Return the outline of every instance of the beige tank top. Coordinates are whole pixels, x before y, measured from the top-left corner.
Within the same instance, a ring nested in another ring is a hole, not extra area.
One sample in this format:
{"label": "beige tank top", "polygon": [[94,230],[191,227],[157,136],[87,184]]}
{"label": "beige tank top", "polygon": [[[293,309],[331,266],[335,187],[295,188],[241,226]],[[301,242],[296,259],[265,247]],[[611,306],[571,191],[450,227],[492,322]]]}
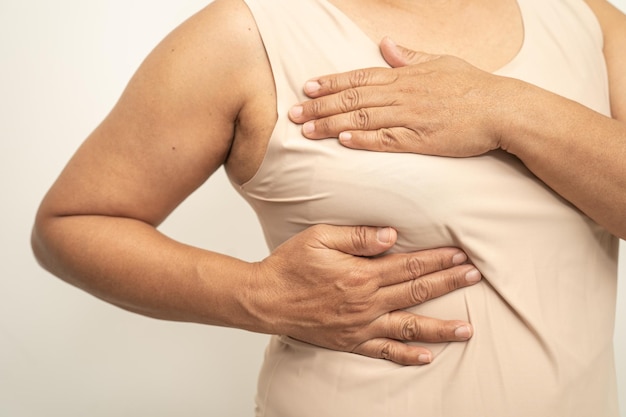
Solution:
{"label": "beige tank top", "polygon": [[[245,0],[255,17],[271,64],[276,85],[278,118],[263,163],[253,179],[237,189],[258,214],[270,250],[308,226],[317,224],[394,226],[400,235],[393,252],[452,245],[463,248],[486,278],[479,284],[411,309],[415,313],[441,318],[469,320],[476,329],[470,342],[428,345],[436,355],[432,365],[406,368],[386,361],[320,348],[282,336],[272,337],[259,380],[256,415],[272,417],[342,416],[533,417],[618,416],[612,340],[615,308],[617,240],[537,179],[518,159],[502,151],[466,159],[348,150],[334,140],[310,141],[301,136],[300,127],[287,120],[288,108],[306,98],[301,92],[304,82],[314,76],[359,68],[386,65],[377,46],[350,19],[326,0]],[[497,74],[518,78],[577,101],[604,114],[610,114],[601,30],[593,14],[582,0],[519,0],[526,35],[519,54]]]}

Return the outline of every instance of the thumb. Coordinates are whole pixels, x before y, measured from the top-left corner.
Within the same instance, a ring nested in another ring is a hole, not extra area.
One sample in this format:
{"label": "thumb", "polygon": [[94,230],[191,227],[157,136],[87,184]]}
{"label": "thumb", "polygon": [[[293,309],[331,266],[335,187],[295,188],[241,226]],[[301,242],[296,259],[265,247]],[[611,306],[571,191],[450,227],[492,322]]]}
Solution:
{"label": "thumb", "polygon": [[320,244],[330,249],[336,250],[348,254],[358,256],[373,256],[381,254],[390,248],[395,244],[397,237],[397,233],[393,228],[387,227],[353,226],[341,226],[320,225],[315,226],[318,233],[317,239]]}
{"label": "thumb", "polygon": [[384,58],[390,66],[395,68],[410,65],[421,64],[439,58],[440,56],[412,50],[396,44],[390,37],[384,37],[380,44],[381,52]]}

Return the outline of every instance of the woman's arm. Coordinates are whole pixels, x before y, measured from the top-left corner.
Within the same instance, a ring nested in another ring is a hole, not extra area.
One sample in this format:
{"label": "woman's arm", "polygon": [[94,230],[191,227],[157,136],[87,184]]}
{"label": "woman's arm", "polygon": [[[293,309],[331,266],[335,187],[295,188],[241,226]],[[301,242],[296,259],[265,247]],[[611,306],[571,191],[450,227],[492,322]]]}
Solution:
{"label": "woman's arm", "polygon": [[381,45],[383,55],[395,69],[369,69],[322,77],[308,82],[304,89],[314,100],[297,105],[291,112],[291,119],[303,124],[304,135],[313,139],[339,136],[340,142],[352,148],[397,152],[409,152],[460,157],[479,155],[493,149],[501,148],[519,157],[531,171],[557,192],[615,235],[626,238],[626,130],[626,48],[626,17],[604,0],[588,0],[600,21],[605,37],[604,51],[609,71],[612,117],[606,117],[570,100],[523,82],[486,73],[454,57],[428,55],[398,47],[386,38]]}
{"label": "woman's arm", "polygon": [[[248,69],[259,56],[254,53],[255,33],[239,28],[248,23],[241,11],[231,10],[223,2],[216,2],[194,16],[166,37],[143,62],[111,112],[79,148],[41,203],[33,233],[33,247],[40,262],[48,269],[65,280],[119,306],[148,315],[173,319],[249,325],[233,305],[225,305],[236,282],[223,279],[216,267],[210,272],[220,284],[203,290],[203,266],[215,264],[241,278],[251,275],[250,267],[246,263],[179,244],[158,233],[156,228],[177,205],[199,186],[225,161],[235,132],[234,121],[247,100],[245,94],[237,89],[245,80],[252,81]],[[228,48],[242,50],[236,61],[228,59]],[[202,302],[215,307],[202,307]]]}
{"label": "woman's arm", "polygon": [[600,21],[604,36],[604,53],[608,70],[612,119],[590,110],[581,105],[522,83],[518,89],[521,105],[508,110],[511,123],[502,134],[502,147],[519,157],[529,169],[556,191],[608,230],[621,238],[626,238],[626,52],[626,16],[605,0],[586,0]]}
{"label": "woman's arm", "polygon": [[467,323],[422,318],[397,310],[476,282],[481,277],[458,249],[447,248],[419,253],[368,258],[383,253],[395,243],[396,231],[386,228],[316,226],[292,238],[262,262],[250,263],[176,242],[156,230],[167,215],[226,161],[242,126],[254,131],[255,98],[269,95],[262,77],[269,67],[254,21],[244,4],[239,0],[216,0],[165,38],[141,65],[112,111],[80,147],[42,201],[32,235],[33,249],[42,266],[66,281],[124,309],[157,318],[235,327],[257,332],[285,334],[326,347],[409,364],[427,363],[432,358],[426,349],[405,345],[398,340],[435,341],[468,340],[472,330]]}

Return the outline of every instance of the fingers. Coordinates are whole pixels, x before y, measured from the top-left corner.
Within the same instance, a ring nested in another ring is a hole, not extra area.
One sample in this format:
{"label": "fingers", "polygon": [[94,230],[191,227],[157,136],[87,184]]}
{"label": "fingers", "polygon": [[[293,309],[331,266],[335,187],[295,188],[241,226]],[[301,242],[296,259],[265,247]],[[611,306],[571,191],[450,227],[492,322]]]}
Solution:
{"label": "fingers", "polygon": [[[438,287],[458,288],[466,272],[474,266],[468,265],[462,265],[467,261],[467,256],[460,249],[452,247],[445,247],[402,254],[391,254],[381,257],[365,260],[367,270],[372,277],[376,279],[379,287],[389,287],[402,283],[406,284],[419,279],[426,285],[437,288],[432,291],[433,294],[442,294],[442,289]],[[398,309],[406,306],[392,306]],[[459,266],[461,268],[450,269]],[[443,271],[448,271],[444,275]]]}
{"label": "fingers", "polygon": [[408,65],[409,58],[403,54],[404,49],[399,48],[397,44],[389,37],[384,37],[380,44],[381,53],[383,57],[388,64],[393,67],[398,67]]}
{"label": "fingers", "polygon": [[421,64],[438,58],[441,56],[433,55],[413,50],[397,45],[390,37],[384,37],[380,44],[381,53],[388,64],[394,68],[403,66]]}
{"label": "fingers", "polygon": [[367,340],[355,348],[353,352],[374,358],[385,359],[403,365],[424,365],[433,361],[432,353],[425,347],[410,345],[404,342],[426,342],[430,343],[461,342],[469,340],[473,335],[473,329],[471,325],[460,321],[448,320],[439,320],[416,315],[403,311],[397,311],[380,318],[377,330],[383,336]]}
{"label": "fingers", "polygon": [[[409,131],[402,120],[409,120],[401,114],[403,108],[391,102],[387,103],[368,103],[366,107],[343,111],[338,108],[342,107],[335,103],[326,103],[326,97],[323,102],[311,101],[303,104],[303,109],[308,106],[317,108],[304,114],[299,118],[291,117],[293,122],[302,123],[302,134],[309,139],[321,139],[338,137],[341,132],[370,131],[379,131],[376,135],[383,135],[378,138],[382,141],[390,138],[390,142],[397,140],[397,137],[384,136],[392,132],[398,136],[394,129]],[[335,96],[330,96],[328,100],[336,100]],[[320,113],[314,115],[312,111]],[[326,106],[323,111],[321,106]]]}
{"label": "fingers", "polygon": [[338,140],[344,146],[353,149],[358,149],[383,152],[408,152],[424,154],[434,154],[432,147],[433,139],[418,131],[401,127],[393,127],[391,128],[383,128],[375,130],[365,131],[343,131],[338,134]]}
{"label": "fingers", "polygon": [[[307,81],[303,88],[304,93],[311,98],[317,98],[349,89],[366,86],[384,85],[392,82],[397,79],[396,75],[385,68],[365,68],[342,73],[332,74],[323,76]],[[412,50],[396,44],[390,37],[384,37],[380,44],[381,53],[389,65],[395,68],[403,66],[421,64],[434,60],[441,57],[440,55],[433,55],[422,52]]]}
{"label": "fingers", "polygon": [[[405,254],[393,254],[375,257],[383,253],[395,244],[398,235],[394,229],[386,227],[315,225],[297,235],[295,245],[316,259],[322,256],[311,271],[305,271],[297,300],[310,300],[312,304],[305,310],[317,317],[313,322],[317,331],[311,332],[311,325],[303,326],[299,323],[286,329],[283,333],[304,341],[333,349],[349,351],[376,358],[384,358],[403,365],[416,365],[428,363],[433,359],[428,349],[405,344],[406,341],[435,343],[467,340],[474,333],[470,324],[460,321],[448,321],[418,316],[402,310],[478,282],[481,276],[474,266],[466,264],[467,256],[457,248],[440,248]],[[333,285],[320,285],[320,278],[326,279]],[[304,317],[304,322],[312,323],[311,317]],[[293,274],[289,271],[288,275],[293,282]],[[311,273],[314,281],[306,279]],[[317,324],[331,322],[331,326]],[[302,268],[298,268],[298,273],[302,275]],[[297,291],[290,287],[290,293]]]}
{"label": "fingers", "polygon": [[397,232],[393,229],[389,227],[347,226],[317,225],[308,229],[309,232],[314,234],[316,239],[323,247],[339,251],[348,254],[358,256],[376,256],[386,251],[395,244],[397,237]]}
{"label": "fingers", "polygon": [[382,68],[365,68],[342,73],[328,75],[307,81],[304,86],[303,91],[311,98],[319,97],[358,87],[365,86],[382,85],[387,84],[395,80],[395,76],[388,71],[388,69]]}
{"label": "fingers", "polygon": [[[305,92],[316,100],[310,100],[292,107],[289,112],[289,117],[294,123],[303,124],[303,133],[308,137],[313,139],[317,138],[336,137],[339,132],[350,129],[370,130],[371,111],[364,111],[365,108],[389,109],[394,104],[394,100],[380,87],[393,82],[397,79],[397,75],[388,70],[371,68],[323,77],[306,83]],[[327,120],[318,121],[331,116],[340,116]],[[380,128],[385,124],[381,121],[376,123]]]}
{"label": "fingers", "polygon": [[[467,264],[448,269],[443,269],[405,282],[400,284],[391,285],[380,289],[378,295],[382,311],[391,311],[405,308],[421,304],[449,293],[455,290],[473,285],[479,282],[482,278],[480,273],[472,264]],[[409,275],[415,275],[410,270]]]}
{"label": "fingers", "polygon": [[401,365],[409,366],[414,365],[424,365],[432,362],[432,353],[427,349],[422,347],[409,345],[397,340],[382,338],[377,338],[366,341],[357,347],[353,352],[359,354],[373,358],[380,359],[385,359]]}
{"label": "fingers", "polygon": [[467,341],[473,334],[473,329],[470,324],[456,320],[443,320],[416,315],[401,310],[392,312],[378,319],[380,328],[373,326],[372,330],[376,331],[385,337],[401,341],[424,342],[431,343],[454,342]]}
{"label": "fingers", "polygon": [[377,143],[386,148],[395,148],[399,149],[420,139],[419,135],[425,136],[428,132],[417,132],[407,127],[406,121],[413,121],[417,115],[406,113],[412,108],[421,106],[418,95],[410,97],[412,101],[412,107],[401,104],[406,100],[410,100],[404,96],[411,93],[409,89],[392,94],[389,89],[377,87],[367,89],[349,89],[336,94],[304,102],[291,108],[289,112],[289,118],[295,123],[302,124],[302,134],[309,139],[321,139],[338,137],[342,133],[351,133],[367,145],[362,148],[370,149],[369,143]]}
{"label": "fingers", "polygon": [[[295,123],[305,123],[312,120],[319,119],[335,115],[353,113],[350,117],[354,118],[359,116],[358,110],[368,108],[386,108],[394,105],[396,98],[391,96],[388,89],[384,89],[380,86],[373,86],[368,88],[349,88],[336,93],[317,98],[313,100],[306,101],[291,108],[289,112],[290,119]],[[358,122],[358,126],[352,126],[352,128],[367,128],[363,123],[368,120],[364,119]]]}

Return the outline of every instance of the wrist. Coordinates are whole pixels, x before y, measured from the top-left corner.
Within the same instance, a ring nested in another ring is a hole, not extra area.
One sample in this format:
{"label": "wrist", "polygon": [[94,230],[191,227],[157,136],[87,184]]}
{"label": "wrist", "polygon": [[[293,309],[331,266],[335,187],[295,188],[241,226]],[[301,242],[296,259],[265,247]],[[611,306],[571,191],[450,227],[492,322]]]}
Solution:
{"label": "wrist", "polygon": [[279,321],[279,317],[273,313],[277,305],[277,301],[272,295],[277,291],[268,280],[271,272],[266,269],[272,268],[262,261],[248,264],[243,284],[240,290],[236,293],[237,302],[245,318],[245,322],[240,327],[259,333],[272,334],[281,334]]}
{"label": "wrist", "polygon": [[257,278],[258,263],[248,262],[225,255],[210,252],[205,254],[197,269],[197,280],[202,283],[187,299],[187,307],[194,311],[197,318],[193,320],[204,324],[241,329],[259,333],[268,333],[268,327],[266,323],[258,312],[260,286]]}
{"label": "wrist", "polygon": [[499,82],[495,83],[495,99],[491,100],[492,105],[490,117],[491,125],[491,130],[495,143],[494,149],[501,149],[509,153],[515,154],[518,141],[524,131],[527,127],[528,112],[526,108],[527,103],[531,102],[529,96],[530,93],[528,84],[516,79],[501,76]]}

